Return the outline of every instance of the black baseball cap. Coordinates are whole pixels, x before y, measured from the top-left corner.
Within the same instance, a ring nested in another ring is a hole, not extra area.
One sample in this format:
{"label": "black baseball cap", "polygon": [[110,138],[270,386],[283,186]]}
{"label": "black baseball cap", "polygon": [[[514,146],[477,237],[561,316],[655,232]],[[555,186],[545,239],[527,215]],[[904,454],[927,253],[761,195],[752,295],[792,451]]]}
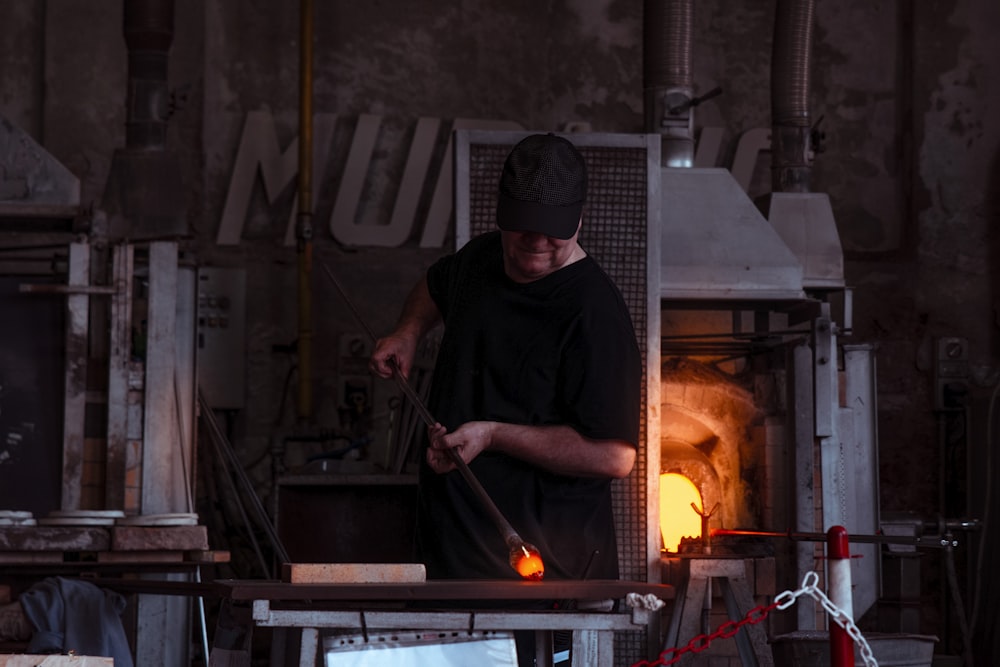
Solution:
{"label": "black baseball cap", "polygon": [[530,135],[516,144],[506,158],[500,179],[497,212],[497,224],[501,230],[534,232],[561,239],[569,239],[576,233],[586,196],[587,178],[585,161],[575,146],[567,139],[550,133]]}

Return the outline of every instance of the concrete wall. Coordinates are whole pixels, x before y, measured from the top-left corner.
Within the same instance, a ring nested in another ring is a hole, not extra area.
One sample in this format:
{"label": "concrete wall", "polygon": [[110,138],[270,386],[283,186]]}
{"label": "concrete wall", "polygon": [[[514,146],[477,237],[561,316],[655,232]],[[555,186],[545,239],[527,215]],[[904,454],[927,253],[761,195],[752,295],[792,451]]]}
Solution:
{"label": "concrete wall", "polygon": [[[878,343],[879,432],[883,510],[912,510],[931,517],[939,510],[940,422],[934,411],[934,344],[944,335],[968,339],[971,395],[983,407],[1000,373],[995,225],[1000,215],[1000,141],[997,39],[1000,34],[1000,5],[993,0],[958,0],[952,3],[817,1],[810,111],[826,138],[813,170],[813,190],[830,194],[845,253],[847,282],[855,289],[854,340]],[[451,125],[457,119],[503,120],[531,130],[642,131],[642,3],[621,1],[503,2],[417,0],[405,3],[315,3],[315,112],[337,115],[327,161],[314,177],[316,258],[333,266],[376,332],[389,328],[412,281],[451,243],[422,244],[422,232]],[[297,137],[299,29],[297,4],[264,0],[178,0],[169,78],[174,105],[168,147],[182,157],[194,256],[207,265],[247,268],[247,406],[235,417],[234,434],[246,461],[261,461],[274,434],[294,429],[294,387],[282,399],[290,357],[272,350],[296,339],[296,250],[284,242],[295,186],[267,196],[258,182],[238,245],[219,246],[215,241],[246,119],[251,112],[268,111],[282,151]],[[100,202],[113,150],[124,143],[126,64],[120,0],[11,0],[0,23],[0,113],[31,133],[80,178],[84,202]],[[718,166],[730,166],[740,136],[770,124],[770,58],[774,2],[705,0],[696,4],[693,64],[696,95],[721,85],[723,94],[696,108],[696,129],[724,128]],[[363,114],[380,115],[382,124],[354,224],[388,225],[418,119],[441,119],[411,232],[400,245],[348,247],[329,228],[354,130]],[[358,331],[352,317],[321,276],[315,277],[316,422],[336,423],[338,336]],[[762,157],[750,193],[766,192],[768,161]],[[985,447],[979,442],[971,456],[982,465]],[[251,472],[266,480],[266,464]]]}

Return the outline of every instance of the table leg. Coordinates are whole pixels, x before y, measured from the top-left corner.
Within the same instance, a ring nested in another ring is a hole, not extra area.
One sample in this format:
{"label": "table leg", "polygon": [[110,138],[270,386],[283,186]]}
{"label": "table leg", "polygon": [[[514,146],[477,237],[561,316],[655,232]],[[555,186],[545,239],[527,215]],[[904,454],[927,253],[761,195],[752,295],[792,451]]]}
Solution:
{"label": "table leg", "polygon": [[577,630],[573,632],[572,649],[572,667],[601,667],[614,664],[614,631],[594,630]]}
{"label": "table leg", "polygon": [[552,667],[553,657],[553,635],[552,631],[540,630],[535,632],[535,663],[536,667]]}
{"label": "table leg", "polygon": [[302,628],[300,651],[299,667],[316,667],[316,663],[318,647],[318,637],[319,633],[317,628],[307,628]]}

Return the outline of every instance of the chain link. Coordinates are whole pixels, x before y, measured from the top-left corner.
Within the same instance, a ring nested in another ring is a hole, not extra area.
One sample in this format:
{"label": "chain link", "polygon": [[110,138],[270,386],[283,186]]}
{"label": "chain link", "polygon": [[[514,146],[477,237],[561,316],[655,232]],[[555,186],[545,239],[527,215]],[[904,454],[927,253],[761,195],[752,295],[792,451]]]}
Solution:
{"label": "chain link", "polygon": [[[713,640],[720,638],[730,638],[736,635],[740,628],[748,624],[757,624],[764,621],[773,610],[784,610],[792,606],[801,595],[808,595],[819,603],[832,620],[842,627],[859,647],[859,651],[866,667],[879,667],[868,643],[847,613],[835,605],[823,591],[818,588],[819,575],[813,570],[804,575],[802,586],[796,591],[787,590],[778,595],[770,605],[756,607],[747,612],[741,621],[730,620],[720,625],[712,635],[703,634],[692,638],[686,646],[667,649],[662,652],[657,660],[651,662],[644,660],[634,663],[631,667],[655,667],[676,664],[686,652],[699,653],[707,649]],[[646,606],[650,602],[645,600]]]}
{"label": "chain link", "polygon": [[[835,605],[824,592],[817,587],[813,581],[805,592],[821,603],[823,608],[840,627],[844,629],[854,642],[859,645],[859,651],[866,667],[878,667],[878,664],[867,641],[853,621],[850,615]],[[803,588],[807,588],[806,583],[808,573],[803,583]],[[812,572],[808,574],[816,574]]]}

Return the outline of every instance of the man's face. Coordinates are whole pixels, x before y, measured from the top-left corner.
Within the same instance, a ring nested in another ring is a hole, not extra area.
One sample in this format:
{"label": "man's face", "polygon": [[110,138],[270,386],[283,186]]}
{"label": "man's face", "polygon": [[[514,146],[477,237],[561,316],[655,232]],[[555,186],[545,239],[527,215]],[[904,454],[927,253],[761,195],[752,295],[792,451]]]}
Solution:
{"label": "man's face", "polygon": [[501,231],[504,266],[506,274],[515,282],[526,283],[540,279],[575,260],[578,249],[577,241],[579,227],[573,237],[564,240],[532,232]]}

